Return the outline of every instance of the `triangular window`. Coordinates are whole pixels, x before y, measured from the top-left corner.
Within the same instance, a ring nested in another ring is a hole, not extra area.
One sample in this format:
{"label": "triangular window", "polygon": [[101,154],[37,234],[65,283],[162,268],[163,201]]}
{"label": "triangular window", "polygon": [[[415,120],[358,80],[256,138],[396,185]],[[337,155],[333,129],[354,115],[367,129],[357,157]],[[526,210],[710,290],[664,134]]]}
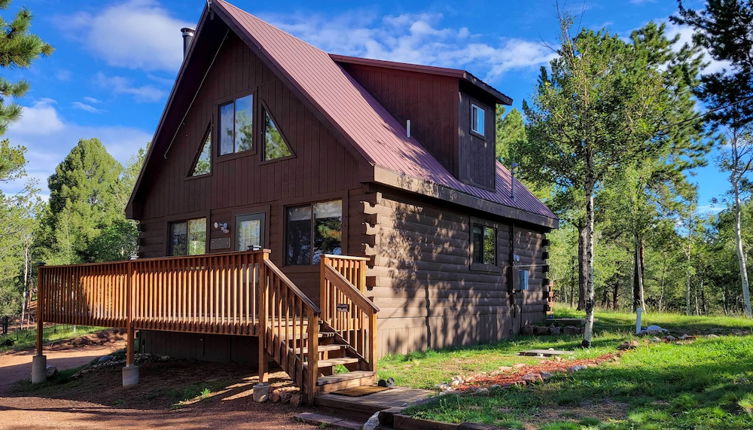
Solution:
{"label": "triangular window", "polygon": [[271,160],[293,156],[293,154],[279,129],[265,108],[264,113],[264,160]]}
{"label": "triangular window", "polygon": [[211,173],[211,153],[212,147],[211,140],[211,128],[207,130],[201,150],[191,170],[191,176],[199,176]]}

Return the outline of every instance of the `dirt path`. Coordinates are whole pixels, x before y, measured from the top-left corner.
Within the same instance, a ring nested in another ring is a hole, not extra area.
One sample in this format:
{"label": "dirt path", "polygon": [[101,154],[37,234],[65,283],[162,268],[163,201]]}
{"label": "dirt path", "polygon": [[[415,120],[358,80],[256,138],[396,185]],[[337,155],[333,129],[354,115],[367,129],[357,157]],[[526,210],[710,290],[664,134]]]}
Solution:
{"label": "dirt path", "polygon": [[[16,381],[30,378],[32,351],[0,353],[0,430],[37,429],[122,429],[145,428],[176,429],[314,429],[309,425],[295,422],[292,416],[307,409],[278,404],[259,404],[252,401],[250,388],[256,376],[248,377],[246,369],[231,368],[221,365],[169,362],[142,366],[142,383],[134,389],[125,390],[120,387],[120,368],[112,368],[88,374],[73,382],[35,392],[12,392],[11,388]],[[119,338],[101,344],[79,346],[63,344],[46,349],[49,364],[61,370],[83,365],[95,358],[123,348],[125,343]],[[203,384],[218,378],[228,378],[235,383],[216,390],[208,399],[178,409],[166,406],[173,402],[174,388],[181,389],[197,384]]]}

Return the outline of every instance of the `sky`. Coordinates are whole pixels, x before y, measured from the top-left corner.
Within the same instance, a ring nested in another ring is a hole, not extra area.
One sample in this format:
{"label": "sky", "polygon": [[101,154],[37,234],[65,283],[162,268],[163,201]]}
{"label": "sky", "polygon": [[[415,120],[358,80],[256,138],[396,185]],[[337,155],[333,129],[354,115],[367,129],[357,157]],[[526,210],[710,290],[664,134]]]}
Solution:
{"label": "sky", "polygon": [[[8,10],[0,12],[8,20],[21,6],[31,10],[34,17],[31,30],[56,49],[52,55],[38,60],[28,69],[0,70],[0,75],[10,80],[25,79],[32,85],[29,93],[15,101],[23,107],[22,119],[10,126],[5,138],[27,148],[28,175],[47,196],[47,178],[79,139],[98,137],[116,159],[125,164],[151,139],[163,110],[182,59],[181,27],[195,27],[206,0],[138,0],[116,1],[57,0],[14,0]],[[466,69],[513,98],[516,109],[533,94],[539,69],[551,59],[558,39],[556,0],[513,1],[388,0],[373,3],[355,0],[298,1],[280,0],[272,1],[230,0],[234,4],[327,51],[333,53]],[[677,9],[675,0],[559,0],[559,8],[574,16],[576,26],[608,31],[623,36],[651,21],[666,22]],[[721,197],[727,188],[726,179],[716,165],[715,154],[709,155],[709,166],[692,171],[691,181],[699,185],[699,209],[706,212],[721,209],[710,200]],[[680,34],[682,42],[690,40],[691,30],[669,23],[669,34]],[[25,183],[17,181],[0,185],[5,193],[17,193]],[[706,70],[717,70],[724,65],[711,61]],[[688,7],[700,7],[700,0],[685,1]]]}

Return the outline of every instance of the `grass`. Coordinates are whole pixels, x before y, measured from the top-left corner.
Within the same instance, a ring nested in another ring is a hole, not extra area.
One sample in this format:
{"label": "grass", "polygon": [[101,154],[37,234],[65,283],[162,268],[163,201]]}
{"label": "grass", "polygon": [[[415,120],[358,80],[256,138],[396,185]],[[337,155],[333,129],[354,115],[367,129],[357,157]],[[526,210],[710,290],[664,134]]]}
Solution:
{"label": "grass", "polygon": [[[15,351],[20,350],[30,349],[35,346],[36,336],[36,328],[15,331],[4,336],[0,336],[0,353],[13,350]],[[101,327],[66,325],[57,325],[49,326],[44,328],[44,338],[46,342],[50,342],[77,337],[83,335],[99,331],[105,329]],[[4,341],[8,339],[14,340],[14,344],[10,346],[3,345]]]}
{"label": "grass", "polygon": [[[405,410],[413,416],[448,422],[479,422],[507,428],[574,429],[652,429],[697,428],[724,429],[753,428],[753,321],[728,317],[691,317],[667,314],[645,315],[644,324],[657,324],[676,333],[700,334],[713,333],[722,336],[718,338],[701,338],[690,344],[657,343],[643,346],[624,355],[619,361],[571,374],[559,374],[546,383],[522,388],[494,389],[487,395],[454,394],[439,396],[429,403]],[[520,337],[492,345],[434,351],[389,357],[380,362],[380,377],[393,376],[400,385],[429,388],[454,376],[489,371],[503,365],[539,361],[515,356],[523,348],[553,348],[574,349],[577,357],[590,357],[613,351],[619,343],[632,338],[635,317],[631,314],[601,312],[597,314],[595,346],[586,350],[577,348],[580,337]],[[558,316],[577,316],[573,310],[558,310]]]}

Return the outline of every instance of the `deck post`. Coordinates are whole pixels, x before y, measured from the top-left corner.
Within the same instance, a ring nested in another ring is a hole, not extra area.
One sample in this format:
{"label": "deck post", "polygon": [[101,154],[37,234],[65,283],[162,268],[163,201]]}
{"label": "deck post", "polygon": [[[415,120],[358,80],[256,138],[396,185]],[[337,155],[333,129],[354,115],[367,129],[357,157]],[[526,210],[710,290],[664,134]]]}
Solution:
{"label": "deck post", "polygon": [[265,262],[269,257],[269,250],[263,250],[260,259],[258,259],[259,264],[258,283],[258,319],[259,323],[257,335],[258,345],[258,383],[262,383],[267,382],[267,363],[266,346],[267,324],[267,318],[268,310],[267,297],[268,279],[267,279]]}
{"label": "deck post", "polygon": [[314,403],[314,397],[316,393],[318,378],[318,362],[319,348],[318,344],[319,336],[319,317],[312,309],[308,309],[308,371],[306,375],[307,380],[304,384],[306,391],[306,402],[312,406]]}
{"label": "deck post", "polygon": [[139,380],[139,369],[134,363],[134,338],[133,315],[133,281],[135,273],[133,261],[129,261],[127,264],[126,302],[126,326],[127,334],[126,357],[126,365],[122,370],[122,384],[124,388],[132,387],[138,384]]}
{"label": "deck post", "polygon": [[32,384],[42,383],[46,381],[47,373],[46,357],[43,353],[44,319],[43,317],[44,309],[44,287],[42,281],[43,277],[42,273],[43,265],[38,266],[37,295],[37,305],[36,309],[37,317],[36,348],[36,354],[32,360],[32,371],[31,380]]}
{"label": "deck post", "polygon": [[358,288],[362,294],[366,294],[366,273],[367,269],[366,260],[359,260],[359,273]]}
{"label": "deck post", "polygon": [[324,322],[329,322],[328,307],[329,301],[327,297],[328,292],[327,289],[325,274],[325,267],[330,264],[330,259],[325,255],[320,258],[320,287],[319,306],[322,312],[321,317]]}
{"label": "deck post", "polygon": [[369,362],[368,361],[369,368],[368,370],[372,371],[376,371],[377,353],[377,347],[376,343],[378,338],[377,335],[377,314],[372,312],[369,316],[369,334],[368,332],[369,340],[369,352],[368,356]]}

